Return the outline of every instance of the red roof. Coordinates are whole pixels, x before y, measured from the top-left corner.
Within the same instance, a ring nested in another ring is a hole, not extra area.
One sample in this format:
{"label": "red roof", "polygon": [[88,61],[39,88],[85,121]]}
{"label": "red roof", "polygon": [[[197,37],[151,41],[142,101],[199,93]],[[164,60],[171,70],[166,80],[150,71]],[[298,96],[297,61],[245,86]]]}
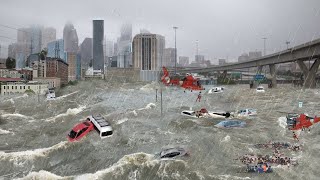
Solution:
{"label": "red roof", "polygon": [[21,81],[24,79],[18,78],[8,78],[0,77],[0,81],[9,82]]}

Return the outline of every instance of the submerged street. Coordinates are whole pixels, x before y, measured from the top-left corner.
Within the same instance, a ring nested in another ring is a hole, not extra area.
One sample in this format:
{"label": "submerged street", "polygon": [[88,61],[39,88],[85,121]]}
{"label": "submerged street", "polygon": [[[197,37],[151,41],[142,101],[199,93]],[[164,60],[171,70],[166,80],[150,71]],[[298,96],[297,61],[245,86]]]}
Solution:
{"label": "submerged street", "polygon": [[[202,91],[202,98],[200,102],[196,102],[198,93],[189,91],[185,93],[178,87],[163,87],[163,116],[161,116],[159,85],[155,83],[108,83],[104,81],[82,81],[74,86],[69,86],[56,92],[57,100],[47,101],[44,96],[0,96],[0,167],[0,176],[10,179],[16,178],[29,179],[125,179],[188,179],[192,180],[201,179],[317,179],[320,175],[318,170],[320,166],[318,153],[320,148],[319,141],[320,130],[318,125],[314,125],[309,132],[302,132],[299,136],[303,151],[280,150],[287,156],[297,159],[299,165],[293,166],[272,166],[274,172],[269,174],[245,173],[245,166],[240,161],[235,159],[242,155],[251,153],[255,154],[272,155],[273,151],[269,149],[256,149],[253,144],[273,142],[287,142],[294,144],[291,132],[286,129],[286,116],[288,112],[307,113],[311,116],[320,115],[320,93],[318,89],[304,91],[289,85],[278,85],[278,89],[266,89],[266,93],[258,93],[247,85],[233,85],[225,86],[225,92],[218,94],[208,94],[208,89],[214,86],[206,86],[206,90]],[[213,126],[225,119],[202,119],[190,118],[180,115],[182,110],[200,110],[202,107],[211,110],[233,111],[245,108],[256,108],[259,115],[240,119],[246,122],[246,126],[242,128],[221,129]],[[67,135],[74,125],[84,120],[88,116],[93,114],[100,114],[110,121],[114,131],[112,136],[104,139],[100,138],[97,132],[93,131],[80,141],[72,143],[67,141]],[[182,147],[190,151],[190,156],[162,160],[153,155],[168,147]],[[304,103],[301,109],[297,106],[300,101]],[[156,89],[158,89],[157,101],[156,103]]]}

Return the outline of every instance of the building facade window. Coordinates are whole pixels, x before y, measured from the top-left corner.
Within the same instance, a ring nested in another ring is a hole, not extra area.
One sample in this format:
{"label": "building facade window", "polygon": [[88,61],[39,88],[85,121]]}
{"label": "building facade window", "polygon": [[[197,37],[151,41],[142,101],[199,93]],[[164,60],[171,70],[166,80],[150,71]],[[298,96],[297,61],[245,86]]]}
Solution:
{"label": "building facade window", "polygon": [[4,89],[6,89],[5,85],[4,87],[3,85]]}
{"label": "building facade window", "polygon": [[30,86],[28,86],[28,89],[30,89]]}

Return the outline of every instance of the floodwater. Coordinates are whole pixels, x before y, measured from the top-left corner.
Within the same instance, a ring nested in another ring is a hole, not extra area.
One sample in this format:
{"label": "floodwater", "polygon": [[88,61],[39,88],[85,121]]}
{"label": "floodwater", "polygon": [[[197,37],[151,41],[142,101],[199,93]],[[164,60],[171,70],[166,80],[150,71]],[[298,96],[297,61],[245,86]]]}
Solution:
{"label": "floodwater", "polygon": [[[59,99],[47,102],[44,97],[21,95],[0,97],[0,179],[76,179],[157,180],[175,179],[180,180],[229,179],[318,179],[320,166],[320,127],[316,125],[308,132],[302,132],[300,136],[300,143],[304,146],[300,152],[282,151],[287,156],[297,158],[299,165],[289,167],[285,166],[274,166],[274,172],[269,174],[246,173],[244,165],[235,159],[239,156],[247,153],[262,154],[273,154],[272,150],[255,149],[253,145],[257,143],[266,143],[270,141],[279,141],[293,143],[292,133],[285,129],[285,116],[287,112],[307,113],[312,116],[320,113],[320,94],[318,89],[312,90],[303,90],[286,85],[281,85],[276,89],[266,89],[266,93],[258,93],[253,89],[249,89],[249,85],[225,86],[225,92],[220,94],[208,94],[204,90],[201,102],[196,103],[197,93],[186,92],[176,87],[163,87],[163,116],[161,117],[160,95],[158,90],[158,102],[156,102],[156,92],[157,84],[129,83],[114,84],[101,81],[81,82],[75,86],[69,86],[56,93]],[[179,115],[182,110],[199,109],[203,107],[212,110],[221,110],[232,111],[243,108],[256,108],[258,113],[256,117],[241,119],[247,122],[246,128],[220,129],[213,126],[221,120],[194,119]],[[79,142],[73,143],[68,142],[66,136],[73,126],[90,114],[100,114],[111,121],[115,134],[102,140],[94,130]],[[160,160],[153,155],[163,148],[180,146],[189,150],[190,156],[167,160]],[[298,101],[303,101],[303,108],[298,107]]]}

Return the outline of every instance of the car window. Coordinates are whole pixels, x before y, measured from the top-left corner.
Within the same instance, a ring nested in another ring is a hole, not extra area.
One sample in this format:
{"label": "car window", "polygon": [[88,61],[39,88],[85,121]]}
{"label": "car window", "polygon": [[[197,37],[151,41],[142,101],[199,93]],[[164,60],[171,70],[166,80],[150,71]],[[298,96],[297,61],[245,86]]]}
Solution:
{"label": "car window", "polygon": [[82,123],[87,126],[89,126],[91,125],[87,122]]}
{"label": "car window", "polygon": [[69,134],[69,137],[72,138],[72,139],[76,137],[77,133],[75,131],[71,130]]}
{"label": "car window", "polygon": [[180,152],[171,152],[173,153],[169,153],[161,157],[164,158],[170,158],[180,155]]}
{"label": "car window", "polygon": [[88,127],[86,127],[84,128],[77,133],[76,137],[78,137],[88,129]]}

